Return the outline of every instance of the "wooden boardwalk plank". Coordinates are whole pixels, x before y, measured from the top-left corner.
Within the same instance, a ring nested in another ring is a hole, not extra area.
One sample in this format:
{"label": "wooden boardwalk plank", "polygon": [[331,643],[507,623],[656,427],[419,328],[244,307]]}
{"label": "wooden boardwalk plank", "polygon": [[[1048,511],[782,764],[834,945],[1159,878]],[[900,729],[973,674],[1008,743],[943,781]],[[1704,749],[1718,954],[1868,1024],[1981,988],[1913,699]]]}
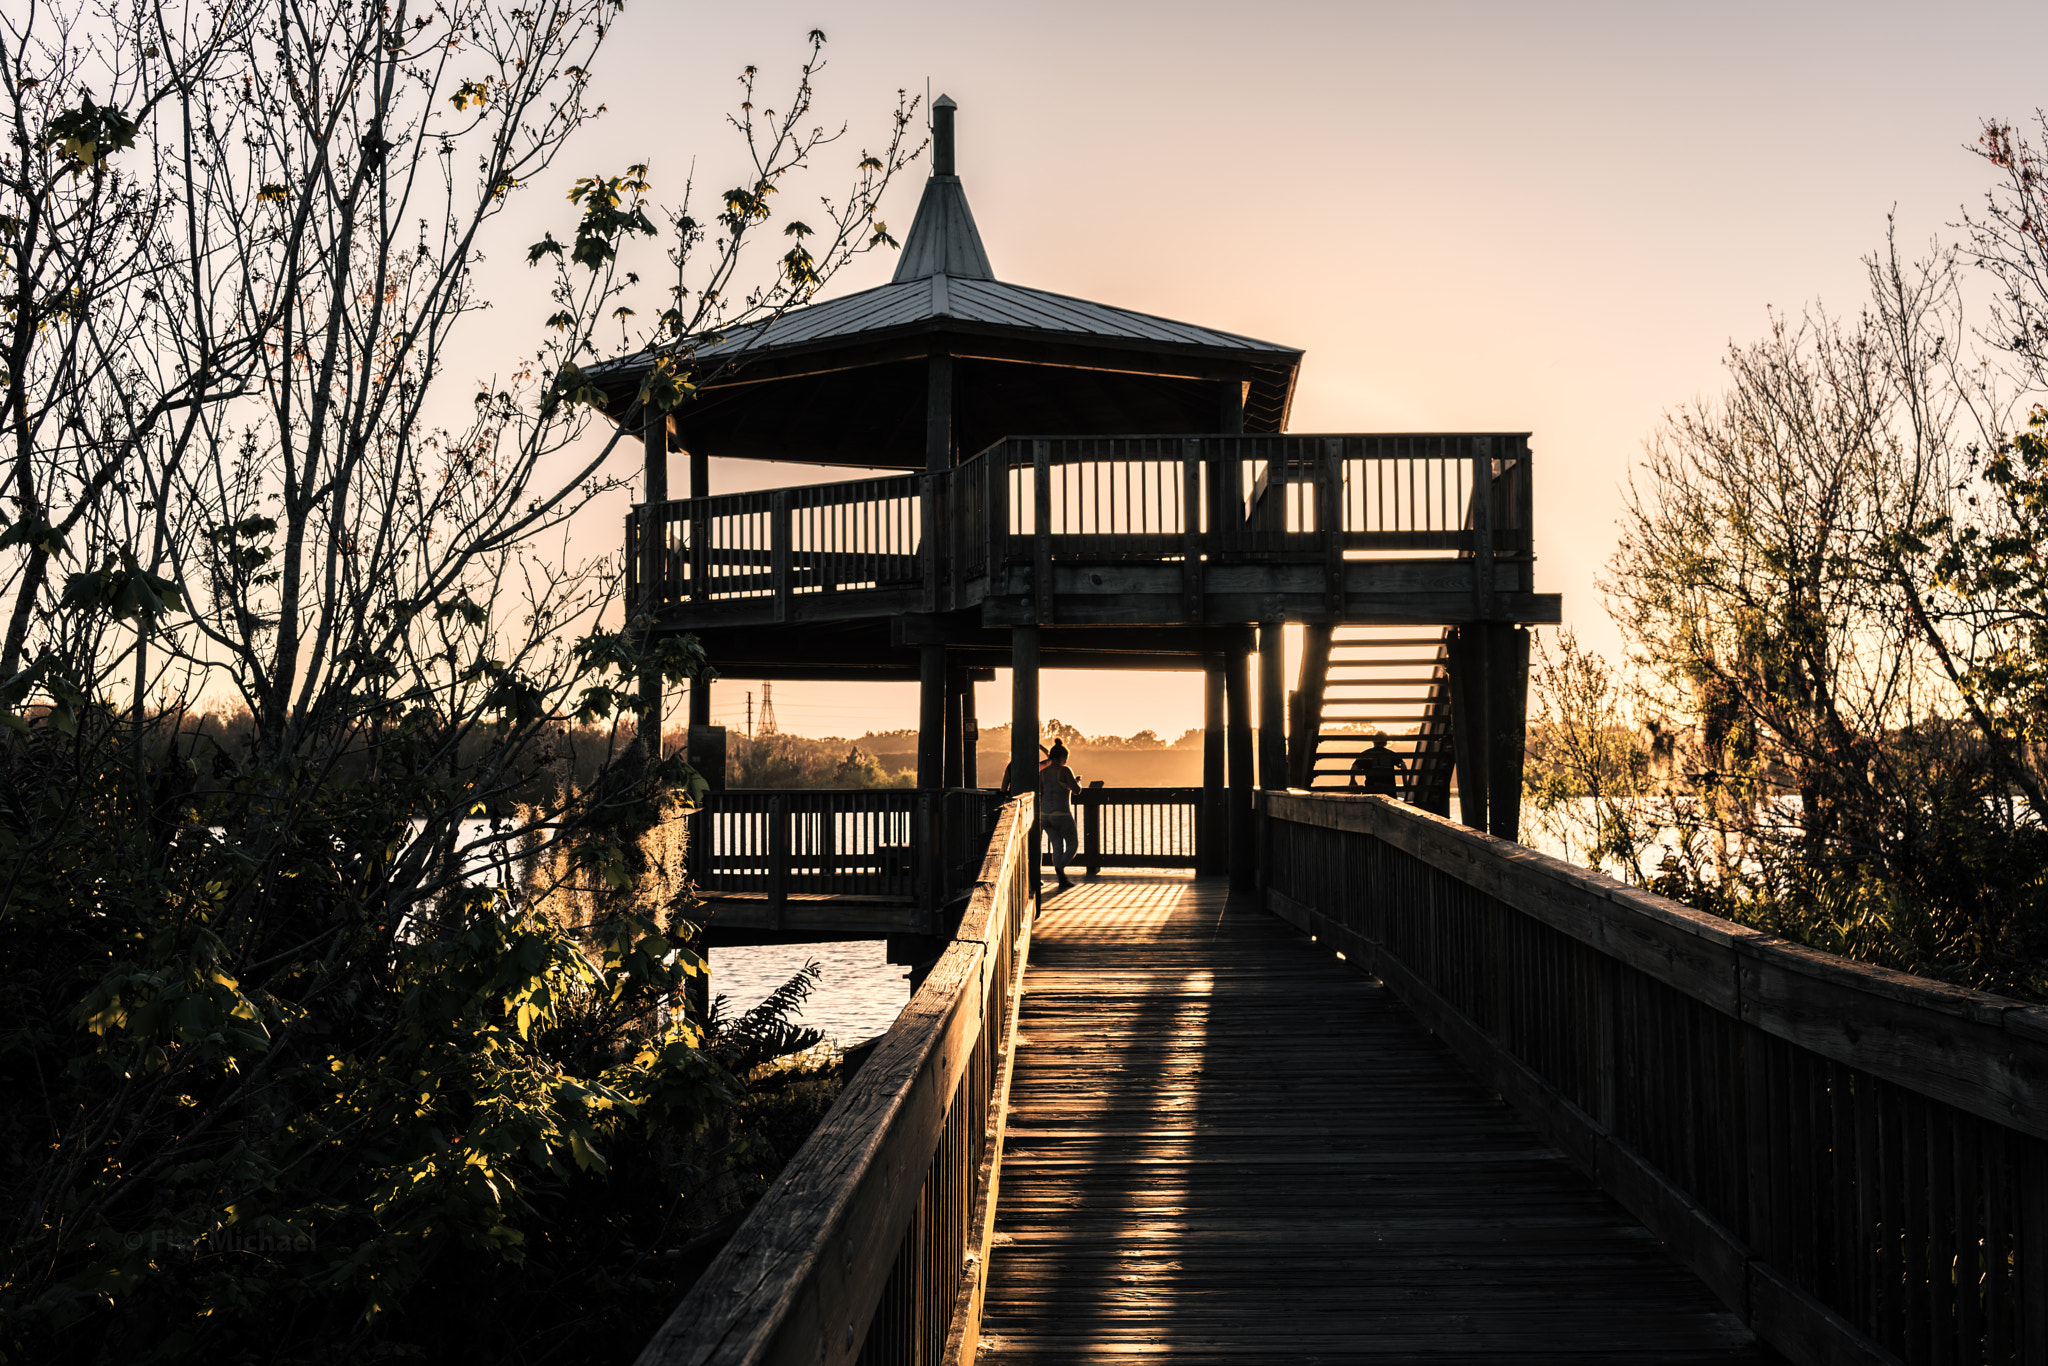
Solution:
{"label": "wooden boardwalk plank", "polygon": [[1047,1362],[1761,1362],[1777,1360],[1642,1228],[1487,1092],[1385,990],[1271,917],[1230,901],[1220,880],[1110,876],[1048,899],[1036,927],[1023,1004],[980,1356],[992,1364]]}

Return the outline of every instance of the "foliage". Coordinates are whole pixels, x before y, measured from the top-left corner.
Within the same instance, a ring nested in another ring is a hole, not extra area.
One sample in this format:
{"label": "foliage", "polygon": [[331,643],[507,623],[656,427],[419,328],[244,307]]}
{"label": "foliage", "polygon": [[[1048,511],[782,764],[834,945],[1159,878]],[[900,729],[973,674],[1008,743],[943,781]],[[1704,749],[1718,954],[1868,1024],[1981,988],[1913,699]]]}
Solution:
{"label": "foliage", "polygon": [[1525,801],[1532,823],[1560,847],[1565,857],[1596,867],[1613,867],[1635,880],[1643,880],[1642,857],[1655,832],[1645,826],[1646,798],[1651,794],[1650,753],[1625,715],[1613,670],[1600,656],[1582,648],[1570,627],[1559,632],[1555,651],[1539,637],[1535,642],[1536,656],[1531,684],[1538,705],[1529,725]]}
{"label": "foliage", "polygon": [[[85,1],[0,15],[0,444],[0,724],[0,1181],[13,1222],[0,1264],[0,1360],[355,1360],[392,1356],[622,1359],[681,1293],[689,1261],[670,1256],[754,1195],[831,1092],[818,1068],[735,1067],[693,999],[702,968],[681,863],[682,812],[703,782],[630,719],[645,681],[711,677],[694,638],[655,638],[622,612],[618,558],[568,562],[558,534],[581,507],[624,482],[611,453],[693,385],[702,335],[773,318],[878,239],[873,206],[908,156],[901,96],[880,154],[861,153],[797,270],[783,257],[752,287],[739,259],[775,185],[838,138],[811,126],[816,33],[786,117],[735,115],[758,206],[710,235],[653,205],[650,165],[570,186],[568,248],[547,253],[551,335],[499,377],[454,379],[459,337],[485,308],[475,267],[508,201],[548,177],[567,138],[592,117],[590,70],[619,16],[618,2],[301,0],[284,7],[134,7]],[[605,441],[587,442],[589,372],[649,348],[661,364]],[[632,336],[633,249],[666,233],[680,280],[667,318]],[[681,312],[685,264],[717,283]]]}
{"label": "foliage", "polygon": [[[1869,261],[1869,302],[1849,320],[1811,309],[1796,321],[1775,317],[1764,341],[1730,349],[1724,394],[1673,414],[1649,445],[1603,585],[1631,651],[1619,674],[1566,638],[1538,672],[1532,803],[1540,821],[1571,813],[1590,825],[1587,852],[1629,876],[1713,912],[1869,961],[2022,997],[2048,998],[2048,803],[2042,802],[2040,554],[2044,546],[2041,417],[2020,433],[2005,428],[2005,382],[2029,373],[1969,352],[1970,323],[1952,249],[1909,267],[1892,248]],[[1978,236],[1980,260],[2000,239]]]}

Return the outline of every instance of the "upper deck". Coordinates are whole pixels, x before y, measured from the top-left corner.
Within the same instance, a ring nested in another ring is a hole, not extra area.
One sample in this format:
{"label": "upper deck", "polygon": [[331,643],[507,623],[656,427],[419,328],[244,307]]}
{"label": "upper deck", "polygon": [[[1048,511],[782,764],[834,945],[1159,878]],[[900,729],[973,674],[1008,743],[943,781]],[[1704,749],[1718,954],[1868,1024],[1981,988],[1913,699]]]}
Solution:
{"label": "upper deck", "polygon": [[667,630],[832,622],[976,610],[983,625],[1185,625],[1287,620],[1330,623],[1545,623],[1559,620],[1559,598],[1534,592],[1530,452],[1526,433],[1500,434],[1329,434],[1009,438],[944,471],[642,504],[627,519],[628,600]]}

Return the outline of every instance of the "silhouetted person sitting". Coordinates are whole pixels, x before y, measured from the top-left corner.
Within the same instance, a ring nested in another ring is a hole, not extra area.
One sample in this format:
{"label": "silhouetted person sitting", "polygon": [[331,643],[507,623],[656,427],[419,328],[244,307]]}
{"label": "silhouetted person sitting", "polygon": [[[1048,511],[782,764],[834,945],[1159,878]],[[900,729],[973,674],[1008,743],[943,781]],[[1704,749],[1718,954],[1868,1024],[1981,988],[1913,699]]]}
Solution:
{"label": "silhouetted person sitting", "polygon": [[1374,732],[1370,748],[1356,756],[1350,772],[1350,788],[1374,795],[1399,796],[1399,778],[1405,771],[1405,761],[1388,748],[1388,739],[1383,732]]}

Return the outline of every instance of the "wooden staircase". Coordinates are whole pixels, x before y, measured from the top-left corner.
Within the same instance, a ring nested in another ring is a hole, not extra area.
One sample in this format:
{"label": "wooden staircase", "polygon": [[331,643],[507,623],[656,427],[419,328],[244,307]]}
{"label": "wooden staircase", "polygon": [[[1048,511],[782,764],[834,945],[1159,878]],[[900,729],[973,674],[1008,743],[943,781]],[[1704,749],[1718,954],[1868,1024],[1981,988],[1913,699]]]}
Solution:
{"label": "wooden staircase", "polygon": [[1419,635],[1414,628],[1306,627],[1299,688],[1292,699],[1290,763],[1292,786],[1328,790],[1348,789],[1352,761],[1370,746],[1373,730],[1383,731],[1406,765],[1400,796],[1425,810],[1448,816],[1455,761],[1447,646],[1443,630]]}

